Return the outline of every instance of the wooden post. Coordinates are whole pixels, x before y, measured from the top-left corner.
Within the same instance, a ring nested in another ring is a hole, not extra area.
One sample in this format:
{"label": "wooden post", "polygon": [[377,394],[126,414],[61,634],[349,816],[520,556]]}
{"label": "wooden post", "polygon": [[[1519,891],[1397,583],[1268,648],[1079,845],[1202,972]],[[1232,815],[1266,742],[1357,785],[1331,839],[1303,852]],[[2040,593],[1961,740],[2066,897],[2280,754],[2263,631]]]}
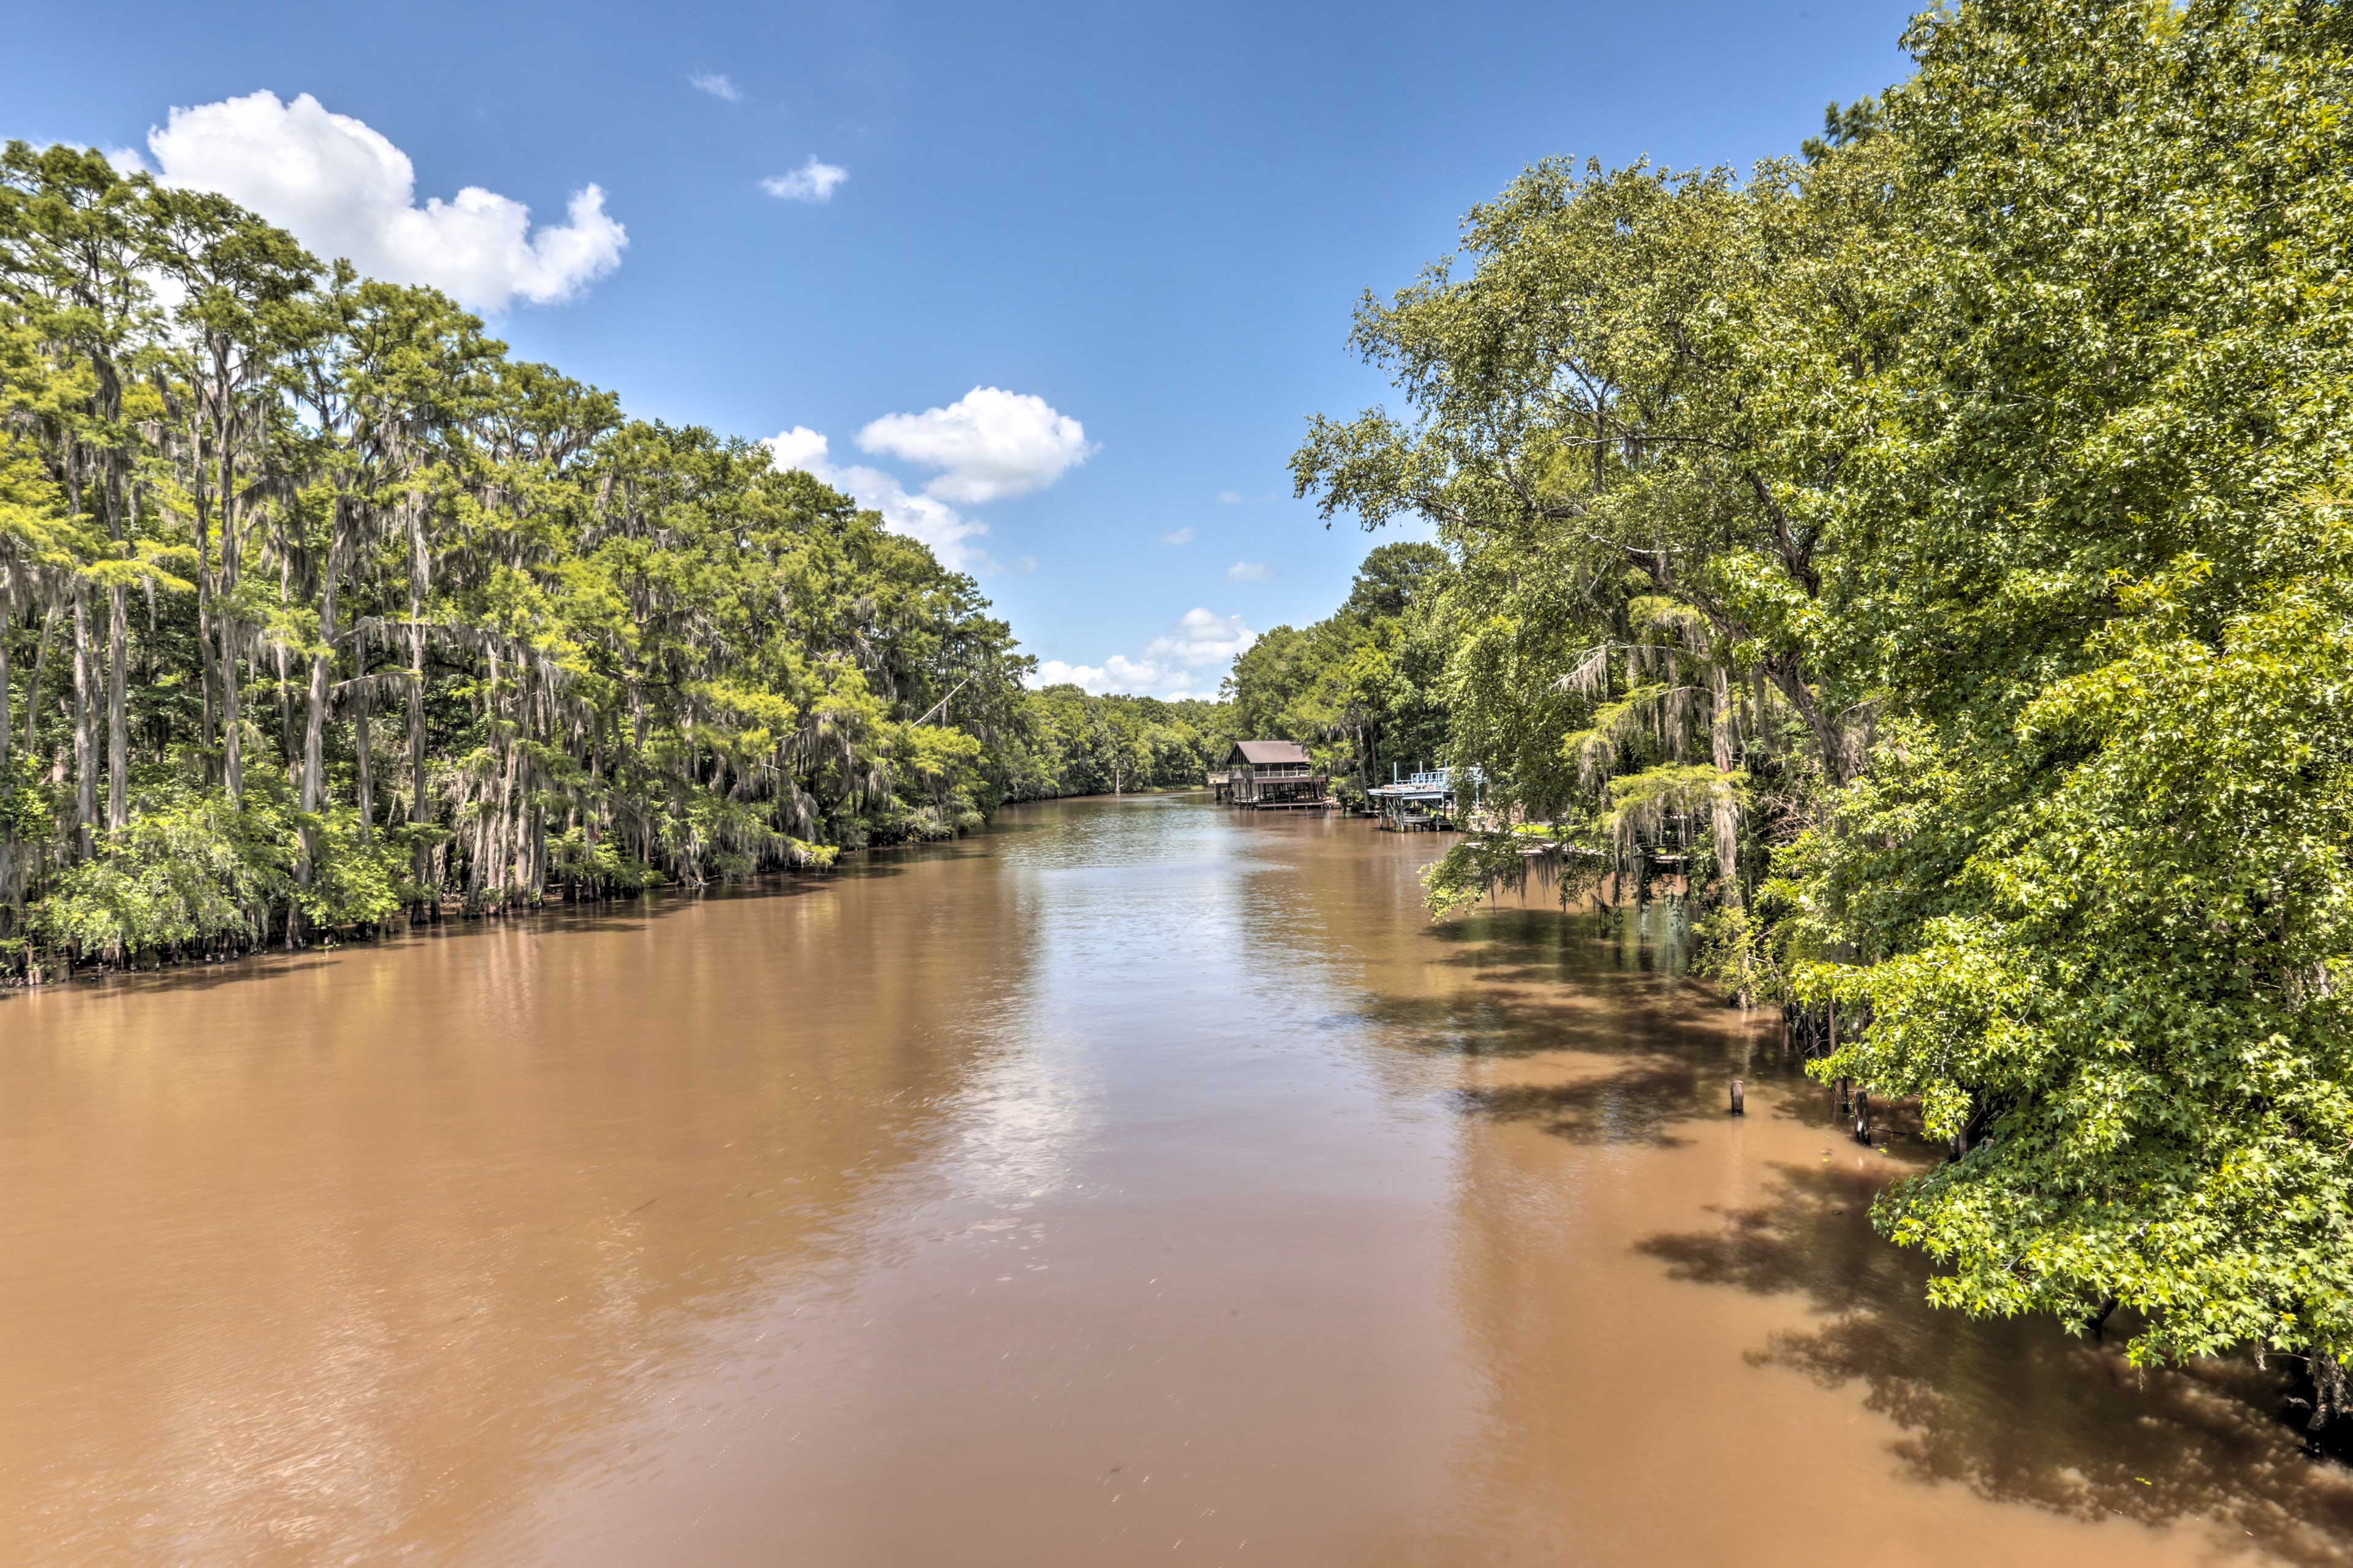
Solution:
{"label": "wooden post", "polygon": [[1860,1143],[1869,1144],[1872,1139],[1870,1105],[1867,1090],[1857,1089],[1854,1098],[1855,1127],[1855,1139]]}
{"label": "wooden post", "polygon": [[1732,1081],[1730,1092],[1730,1113],[1736,1116],[1745,1114],[1745,1086],[1743,1080],[1736,1079]]}

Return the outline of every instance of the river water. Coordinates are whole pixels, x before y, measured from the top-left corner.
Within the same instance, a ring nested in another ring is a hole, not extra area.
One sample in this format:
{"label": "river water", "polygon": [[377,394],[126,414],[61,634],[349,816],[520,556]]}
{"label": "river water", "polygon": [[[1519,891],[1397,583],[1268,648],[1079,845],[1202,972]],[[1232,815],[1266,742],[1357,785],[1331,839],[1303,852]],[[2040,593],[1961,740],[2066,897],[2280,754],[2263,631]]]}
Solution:
{"label": "river water", "polygon": [[[1858,1148],[1779,1051],[1777,1026],[1715,1005],[1674,975],[1672,933],[1562,914],[1540,894],[1435,928],[1419,911],[1417,874],[1443,841],[1168,796],[1027,806],[960,845],[881,856],[843,873],[0,999],[0,1560],[12,1563],[1094,1564],[2133,1564],[2353,1562],[2353,1485],[2300,1456],[2245,1373],[2147,1374],[2042,1326],[1973,1324],[1920,1305],[1920,1266],[1873,1239],[1864,1212],[1873,1188],[1925,1152]],[[1725,1115],[1728,1080],[1746,1074],[1750,1113]]]}

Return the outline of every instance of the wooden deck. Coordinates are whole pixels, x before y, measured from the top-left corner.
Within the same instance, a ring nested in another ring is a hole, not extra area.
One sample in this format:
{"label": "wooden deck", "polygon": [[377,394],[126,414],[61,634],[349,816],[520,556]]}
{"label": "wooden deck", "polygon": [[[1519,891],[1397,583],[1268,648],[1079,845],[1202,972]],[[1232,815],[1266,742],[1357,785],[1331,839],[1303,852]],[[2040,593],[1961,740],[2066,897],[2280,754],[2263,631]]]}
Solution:
{"label": "wooden deck", "polygon": [[1438,831],[1453,829],[1456,803],[1449,768],[1417,773],[1409,777],[1367,790],[1367,802],[1385,831]]}

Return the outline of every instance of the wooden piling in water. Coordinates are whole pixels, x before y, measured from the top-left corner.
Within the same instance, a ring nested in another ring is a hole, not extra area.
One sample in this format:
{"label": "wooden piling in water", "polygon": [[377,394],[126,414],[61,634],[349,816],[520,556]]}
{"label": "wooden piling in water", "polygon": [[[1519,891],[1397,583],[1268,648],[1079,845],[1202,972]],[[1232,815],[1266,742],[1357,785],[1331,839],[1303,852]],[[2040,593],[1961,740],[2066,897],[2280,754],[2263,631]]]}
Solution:
{"label": "wooden piling in water", "polygon": [[1736,1115],[1745,1115],[1745,1086],[1743,1080],[1736,1079],[1731,1081],[1729,1114]]}

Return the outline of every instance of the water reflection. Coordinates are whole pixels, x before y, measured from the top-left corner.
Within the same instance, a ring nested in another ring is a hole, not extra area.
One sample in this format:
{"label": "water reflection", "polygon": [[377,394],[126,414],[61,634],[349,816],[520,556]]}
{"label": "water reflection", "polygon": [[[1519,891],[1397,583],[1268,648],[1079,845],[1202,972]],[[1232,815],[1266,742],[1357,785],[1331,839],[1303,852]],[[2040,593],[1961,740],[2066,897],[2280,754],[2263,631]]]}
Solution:
{"label": "water reflection", "polygon": [[[1924,1148],[1858,1149],[1764,1024],[1707,1003],[1678,981],[1675,924],[1600,926],[1531,900],[1433,928],[1418,910],[1418,872],[1443,844],[1329,817],[1247,816],[1184,799],[1024,807],[979,841],[874,859],[847,874],[0,1002],[0,1523],[12,1562],[1101,1563],[1155,1558],[1341,1563],[2060,1561],[2080,1565],[2205,1562],[2232,1551],[2321,1568],[2353,1540],[2342,1471],[2307,1465],[2257,1406],[2267,1390],[2221,1368],[2144,1379],[2039,1325],[1973,1325],[1922,1306],[1917,1265],[1869,1235],[1869,1194]],[[1749,1116],[1723,1112],[1734,1074],[1750,1082]]]}
{"label": "water reflection", "polygon": [[[1462,1310],[1485,1359],[1492,1417],[1457,1467],[1482,1510],[1451,1540],[1461,1549],[1493,1538],[1496,1512],[1513,1515],[1514,1532],[1573,1547],[1579,1560],[1880,1561],[1934,1552],[1923,1521],[1961,1522],[1972,1552],[1999,1560],[2138,1563],[2245,1554],[2316,1566],[2353,1562],[2353,1477],[2309,1460],[2273,1417],[2277,1384],[2249,1367],[2217,1363],[2174,1373],[2135,1372],[2114,1348],[2069,1339],[2043,1322],[1973,1322],[1924,1305],[1925,1265],[1872,1235],[1867,1208],[1884,1180],[1935,1155],[1898,1118],[1874,1151],[1855,1148],[1768,1024],[1702,1010],[1672,982],[1673,926],[1605,928],[1589,915],[1520,907],[1462,921],[1444,940],[1490,984],[1470,998],[1420,995],[1379,1015],[1461,1060],[1463,1114],[1510,1132],[1464,1142]],[[1648,1212],[1610,1205],[1570,1171],[1611,1157]],[[1642,1518],[1623,1506],[1666,1472],[1688,1503],[1670,1519]],[[1724,1087],[1736,1074],[1751,1084],[1750,1117],[1727,1118]],[[1521,1133],[1585,1151],[1567,1163]],[[1701,1224],[1662,1232],[1649,1223],[1678,1211]],[[1810,1387],[1796,1395],[1775,1373],[1797,1373]],[[1629,1422],[1627,1411],[1682,1414]],[[1857,1427],[1855,1399],[1877,1423]]]}
{"label": "water reflection", "polygon": [[0,1292],[0,1512],[15,1563],[360,1561],[425,1542],[470,1540],[586,1452],[650,1370],[688,1353],[765,1278],[856,1255],[859,1209],[877,1186],[948,1136],[945,1109],[987,1066],[987,1020],[1022,994],[1029,945],[995,881],[933,878],[928,918],[952,923],[973,972],[951,991],[919,980],[941,961],[910,947],[888,904],[841,894],[870,883],[777,883],[752,893],[500,927],[469,926],[325,958],[21,997],[0,1011],[8,1084],[0,1175],[12,1193]]}

